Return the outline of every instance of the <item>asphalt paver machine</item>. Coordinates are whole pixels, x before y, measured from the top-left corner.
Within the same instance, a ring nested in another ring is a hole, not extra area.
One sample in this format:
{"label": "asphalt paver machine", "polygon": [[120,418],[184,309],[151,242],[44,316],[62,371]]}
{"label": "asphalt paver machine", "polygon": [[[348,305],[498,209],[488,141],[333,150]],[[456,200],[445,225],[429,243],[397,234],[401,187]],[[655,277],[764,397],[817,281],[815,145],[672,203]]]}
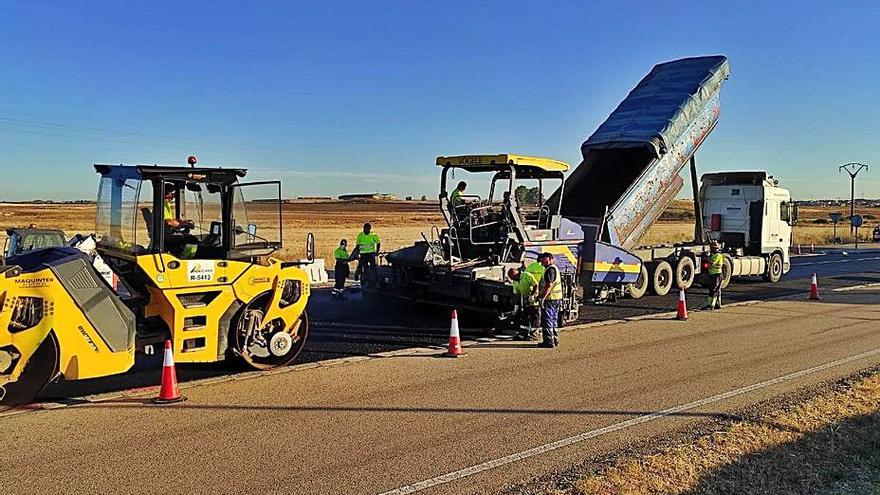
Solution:
{"label": "asphalt paver machine", "polygon": [[[500,321],[513,322],[521,307],[506,273],[511,268],[522,269],[544,252],[552,253],[561,273],[564,296],[559,324],[577,320],[580,297],[581,270],[587,267],[591,273],[597,273],[610,283],[626,284],[634,281],[640,269],[640,262],[636,257],[619,248],[591,240],[585,249],[583,228],[560,215],[560,202],[553,206],[545,199],[555,190],[562,190],[569,165],[554,159],[510,154],[437,157],[436,164],[442,169],[438,204],[447,225],[414,245],[386,254],[388,265],[380,274],[377,291],[418,302],[459,308],[490,315]],[[464,194],[453,196],[450,191],[457,186],[452,178],[456,171],[469,173],[469,177],[489,178],[487,188],[470,180]],[[467,191],[485,192],[484,196]]]}

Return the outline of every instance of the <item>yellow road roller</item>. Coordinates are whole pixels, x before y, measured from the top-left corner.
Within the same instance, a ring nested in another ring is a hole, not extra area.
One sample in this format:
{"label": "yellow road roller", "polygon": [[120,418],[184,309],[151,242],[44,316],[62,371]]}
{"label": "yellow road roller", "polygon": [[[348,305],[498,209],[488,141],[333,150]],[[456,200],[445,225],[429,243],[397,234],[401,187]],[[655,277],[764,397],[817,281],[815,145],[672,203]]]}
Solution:
{"label": "yellow road roller", "polygon": [[308,275],[298,266],[314,258],[314,237],[307,235],[305,261],[285,262],[271,256],[283,246],[281,183],[277,181],[242,183],[246,169],[197,167],[193,156],[188,166],[122,165],[94,165],[100,179],[96,210],[97,252],[114,273],[112,284],[95,272],[87,255],[69,248],[58,247],[36,250],[8,259],[0,274],[0,390],[3,405],[30,401],[45,385],[60,375],[67,381],[123,373],[133,365],[135,351],[149,351],[155,345],[171,339],[177,363],[214,362],[233,357],[258,370],[289,365],[303,348],[309,331],[306,307],[310,291]]}

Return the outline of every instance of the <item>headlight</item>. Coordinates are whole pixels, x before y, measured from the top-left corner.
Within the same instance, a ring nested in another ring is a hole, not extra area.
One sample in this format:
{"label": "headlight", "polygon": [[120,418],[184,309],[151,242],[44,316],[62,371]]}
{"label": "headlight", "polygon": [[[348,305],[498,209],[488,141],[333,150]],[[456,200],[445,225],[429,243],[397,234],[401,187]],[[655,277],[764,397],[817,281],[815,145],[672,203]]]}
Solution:
{"label": "headlight", "polygon": [[302,292],[302,283],[298,280],[285,280],[282,288],[282,292],[280,302],[280,306],[283,308],[291,305],[297,302],[301,298]]}

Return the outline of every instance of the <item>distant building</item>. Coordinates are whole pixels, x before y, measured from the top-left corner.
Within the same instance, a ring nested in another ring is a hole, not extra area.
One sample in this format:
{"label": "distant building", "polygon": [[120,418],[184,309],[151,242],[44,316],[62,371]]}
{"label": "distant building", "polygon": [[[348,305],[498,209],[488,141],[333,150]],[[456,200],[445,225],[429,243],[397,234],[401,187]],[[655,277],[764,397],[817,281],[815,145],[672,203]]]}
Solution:
{"label": "distant building", "polygon": [[308,202],[309,201],[313,202],[330,201],[333,199],[329,196],[299,196],[295,199],[298,201],[304,201]]}
{"label": "distant building", "polygon": [[349,194],[339,195],[337,199],[346,201],[353,200],[366,200],[389,201],[396,201],[400,199],[396,196],[391,194],[381,193],[365,193],[363,194]]}

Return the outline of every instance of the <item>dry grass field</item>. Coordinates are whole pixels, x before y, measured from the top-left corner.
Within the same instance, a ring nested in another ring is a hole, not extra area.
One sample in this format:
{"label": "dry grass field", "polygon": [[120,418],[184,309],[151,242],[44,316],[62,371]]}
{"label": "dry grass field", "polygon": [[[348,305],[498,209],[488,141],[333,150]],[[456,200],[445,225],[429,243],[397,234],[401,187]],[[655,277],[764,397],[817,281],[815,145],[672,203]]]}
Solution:
{"label": "dry grass field", "polygon": [[[443,221],[435,202],[341,202],[329,202],[301,203],[297,202],[285,204],[282,211],[284,226],[283,234],[284,248],[278,256],[288,259],[304,257],[306,234],[310,231],[315,234],[318,256],[332,260],[332,252],[341,238],[347,238],[352,246],[354,238],[365,222],[371,222],[382,240],[383,251],[409,245],[420,238],[422,233],[430,238],[432,226],[439,226]],[[0,203],[0,227],[26,226],[31,223],[44,228],[59,228],[69,234],[94,232],[95,228],[95,206],[91,204],[22,204]],[[650,229],[642,244],[654,244],[682,242],[693,238],[693,228],[690,202],[678,199],[670,206],[663,218]],[[800,222],[795,228],[795,243],[820,245],[830,243],[832,238],[832,225],[818,222],[826,221],[831,208],[800,208]],[[857,211],[868,219],[867,223],[871,228],[860,229],[860,237],[864,240],[870,238],[872,228],[880,217],[880,209]],[[269,212],[263,207],[253,215],[258,225],[267,225]],[[848,227],[838,228],[838,233],[846,242],[851,240]]]}
{"label": "dry grass field", "polygon": [[[329,260],[340,239],[347,238],[351,249],[355,237],[366,221],[372,223],[375,231],[380,235],[383,251],[408,245],[420,238],[423,231],[430,238],[432,225],[438,225],[443,222],[435,203],[406,202],[320,202],[316,203],[291,203],[283,205],[283,235],[284,249],[278,256],[285,259],[304,258],[306,234],[311,231],[315,234],[317,255]],[[58,228],[64,230],[68,236],[78,233],[89,233],[95,231],[95,206],[91,204],[62,205],[58,204],[22,204],[0,203],[0,224],[4,229],[10,227],[23,227],[33,223],[42,228]],[[257,225],[268,225],[275,219],[267,220],[268,214],[262,206],[253,217]]]}
{"label": "dry grass field", "polygon": [[[683,242],[693,238],[693,225],[692,202],[684,200],[676,200],[669,207],[661,219],[651,228],[643,241],[645,245],[668,243]],[[811,244],[820,245],[832,244],[834,230],[829,220],[829,214],[833,212],[842,212],[848,216],[848,208],[811,207],[802,206],[799,210],[799,221],[794,230],[794,243],[806,246]],[[880,208],[856,208],[856,213],[862,215],[865,219],[865,226],[859,229],[860,242],[871,240],[873,226],[880,224]],[[846,244],[853,241],[848,224],[840,224],[837,229],[837,234]]]}

